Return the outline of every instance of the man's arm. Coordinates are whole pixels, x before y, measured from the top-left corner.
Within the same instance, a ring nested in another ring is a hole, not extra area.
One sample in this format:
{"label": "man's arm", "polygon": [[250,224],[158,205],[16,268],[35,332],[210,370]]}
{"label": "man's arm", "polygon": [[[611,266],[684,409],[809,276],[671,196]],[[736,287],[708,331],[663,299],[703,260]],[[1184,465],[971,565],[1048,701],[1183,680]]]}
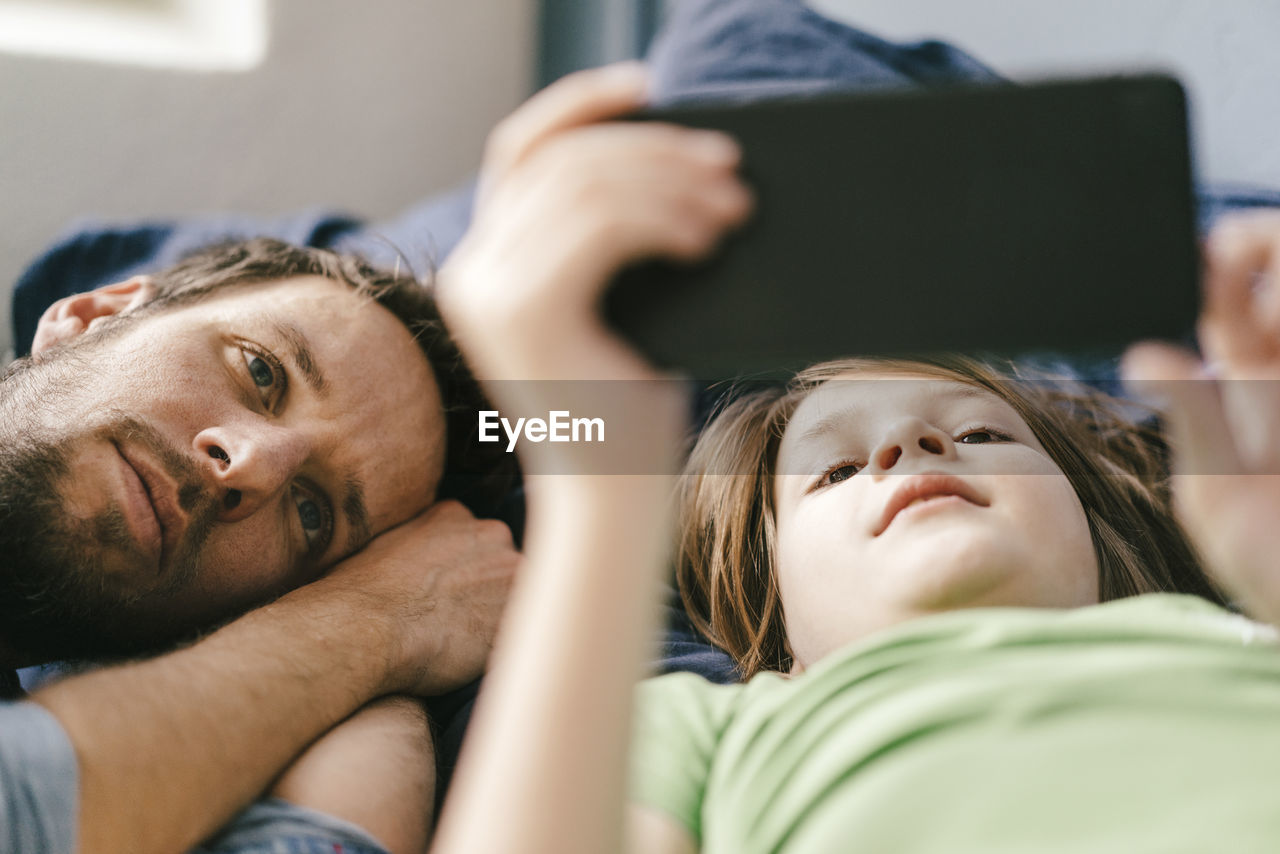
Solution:
{"label": "man's arm", "polygon": [[424,854],[434,814],[435,758],[431,728],[423,703],[414,697],[390,696],[370,703],[315,741],[274,783],[267,798],[257,801],[191,854],[257,854],[267,851],[340,851],[352,854]]}
{"label": "man's arm", "polygon": [[420,700],[401,696],[384,698],[365,707],[315,742],[273,785],[270,796],[353,823],[379,841],[390,854],[422,854],[426,849],[434,817],[435,783],[435,757],[430,722]]}
{"label": "man's arm", "polygon": [[181,852],[202,840],[249,802],[312,739],[388,688],[392,628],[384,619],[366,614],[355,597],[303,590],[248,615],[190,648],[152,661],[95,672],[56,685],[32,697],[58,718],[75,748],[80,768],[80,852]]}
{"label": "man's arm", "polygon": [[247,615],[189,647],[154,660],[104,670],[68,679],[32,696],[61,722],[75,750],[80,768],[79,851],[84,852],[183,852],[208,836],[264,790],[276,775],[310,742],[372,698],[389,692],[434,693],[468,681],[480,671],[516,559],[505,525],[473,519],[459,504],[447,503],[383,535],[327,577]]}

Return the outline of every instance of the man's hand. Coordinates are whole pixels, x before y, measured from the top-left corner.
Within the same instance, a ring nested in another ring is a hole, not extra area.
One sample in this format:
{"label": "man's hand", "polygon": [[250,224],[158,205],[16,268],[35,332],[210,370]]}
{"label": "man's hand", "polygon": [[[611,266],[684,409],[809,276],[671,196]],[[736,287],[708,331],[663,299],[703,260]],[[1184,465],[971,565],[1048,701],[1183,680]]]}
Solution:
{"label": "man's hand", "polygon": [[346,587],[364,596],[369,608],[391,619],[390,629],[394,632],[393,690],[422,695],[441,694],[477,678],[484,668],[519,558],[506,525],[496,520],[477,520],[464,506],[451,500],[437,503],[417,517],[376,537],[368,546],[341,563],[316,585]]}
{"label": "man's hand", "polygon": [[1270,213],[1238,217],[1217,227],[1208,242],[1204,308],[1198,330],[1205,364],[1189,352],[1163,344],[1138,344],[1125,355],[1125,379],[1135,391],[1168,403],[1167,421],[1174,452],[1174,493],[1179,516],[1213,576],[1254,616],[1280,624],[1280,444],[1280,260],[1280,214]]}

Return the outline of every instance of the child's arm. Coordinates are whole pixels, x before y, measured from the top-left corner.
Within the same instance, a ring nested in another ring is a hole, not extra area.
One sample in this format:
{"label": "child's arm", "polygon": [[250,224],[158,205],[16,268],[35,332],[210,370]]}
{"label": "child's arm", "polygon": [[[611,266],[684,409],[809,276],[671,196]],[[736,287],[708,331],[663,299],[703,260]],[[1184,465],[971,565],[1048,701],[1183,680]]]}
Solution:
{"label": "child's arm", "polygon": [[[700,258],[749,212],[750,198],[736,177],[737,147],[720,136],[657,125],[592,124],[643,105],[645,80],[635,67],[575,75],[541,93],[503,123],[490,140],[478,219],[440,277],[440,306],[473,366],[504,414],[527,415],[582,406],[585,414],[604,417],[609,445],[624,449],[626,474],[598,473],[618,460],[584,459],[585,447],[523,443],[522,461],[531,477],[526,557],[511,598],[436,841],[435,852],[609,852],[622,850],[632,692],[655,623],[658,583],[665,568],[670,490],[686,419],[684,389],[660,378],[644,360],[605,330],[595,309],[605,283],[620,266],[642,256]],[[607,381],[548,384],[547,379]]]}
{"label": "child's arm", "polygon": [[1168,425],[1175,456],[1174,492],[1179,516],[1211,572],[1251,615],[1280,625],[1280,280],[1280,213],[1271,212],[1237,217],[1216,227],[1208,242],[1204,305],[1198,331],[1205,364],[1190,353],[1164,344],[1138,344],[1125,356],[1124,374],[1134,390],[1168,404]]}

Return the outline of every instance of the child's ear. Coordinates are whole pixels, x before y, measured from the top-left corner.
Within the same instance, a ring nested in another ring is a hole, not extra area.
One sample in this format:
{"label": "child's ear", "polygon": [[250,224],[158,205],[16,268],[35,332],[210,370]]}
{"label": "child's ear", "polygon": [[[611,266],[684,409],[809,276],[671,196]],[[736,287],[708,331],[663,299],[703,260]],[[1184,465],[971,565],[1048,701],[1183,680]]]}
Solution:
{"label": "child's ear", "polygon": [[135,276],[129,280],[101,287],[92,291],[66,297],[52,304],[44,313],[38,322],[32,345],[33,355],[55,345],[63,343],[77,337],[92,328],[96,322],[132,309],[150,300],[155,295],[155,287],[149,276]]}

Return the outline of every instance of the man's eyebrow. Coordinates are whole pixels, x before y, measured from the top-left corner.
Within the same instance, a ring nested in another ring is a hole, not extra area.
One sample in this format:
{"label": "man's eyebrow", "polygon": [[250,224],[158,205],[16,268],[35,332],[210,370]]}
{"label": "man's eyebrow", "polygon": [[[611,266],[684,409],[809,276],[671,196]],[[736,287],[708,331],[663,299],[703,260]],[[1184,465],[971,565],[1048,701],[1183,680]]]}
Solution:
{"label": "man's eyebrow", "polygon": [[364,496],[363,484],[358,478],[350,477],[345,480],[345,489],[341,504],[342,510],[348,521],[349,530],[346,547],[344,554],[352,554],[365,546],[372,537],[367,507]]}
{"label": "man's eyebrow", "polygon": [[296,326],[287,321],[274,318],[271,322],[273,332],[288,345],[288,352],[297,369],[317,396],[324,398],[328,392],[327,380],[318,365],[305,334]]}

